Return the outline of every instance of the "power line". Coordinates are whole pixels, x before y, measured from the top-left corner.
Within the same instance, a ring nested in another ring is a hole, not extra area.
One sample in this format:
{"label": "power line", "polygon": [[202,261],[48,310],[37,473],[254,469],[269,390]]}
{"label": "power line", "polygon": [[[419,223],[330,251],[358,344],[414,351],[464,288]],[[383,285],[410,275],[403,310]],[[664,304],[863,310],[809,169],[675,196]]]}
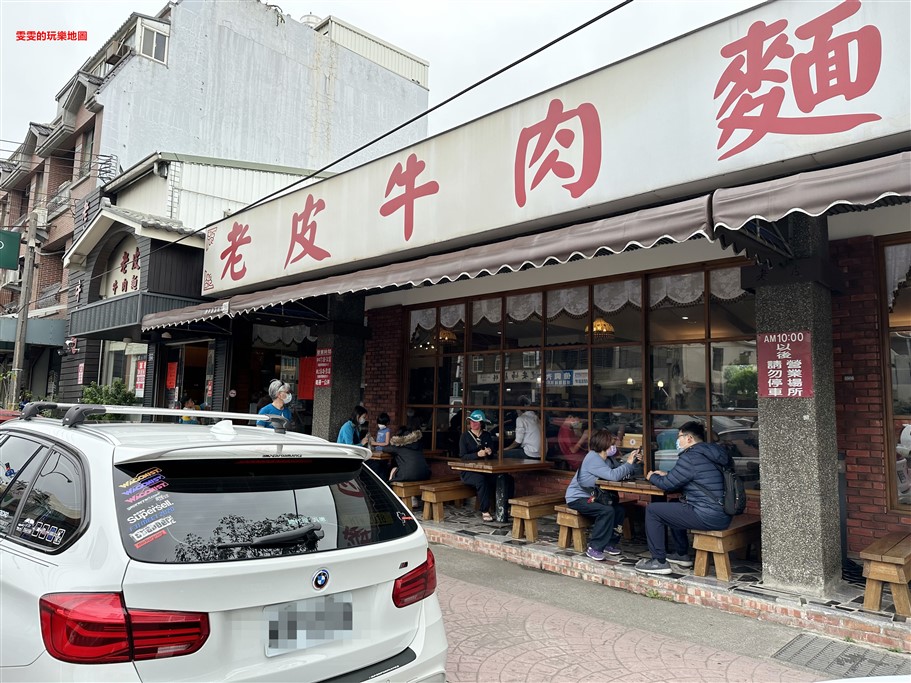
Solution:
{"label": "power line", "polygon": [[[500,75],[519,65],[633,2],[633,0],[622,0],[622,2],[586,21],[542,46],[499,69],[421,113],[413,117],[302,178],[257,200],[237,211],[184,235],[149,252],[149,256],[171,247],[189,238],[202,232],[212,225],[251,209],[313,178],[419,120]],[[91,279],[100,278],[118,269],[116,267],[89,278]],[[21,304],[17,310],[21,309],[26,304]],[[29,303],[36,302],[37,298]]]}

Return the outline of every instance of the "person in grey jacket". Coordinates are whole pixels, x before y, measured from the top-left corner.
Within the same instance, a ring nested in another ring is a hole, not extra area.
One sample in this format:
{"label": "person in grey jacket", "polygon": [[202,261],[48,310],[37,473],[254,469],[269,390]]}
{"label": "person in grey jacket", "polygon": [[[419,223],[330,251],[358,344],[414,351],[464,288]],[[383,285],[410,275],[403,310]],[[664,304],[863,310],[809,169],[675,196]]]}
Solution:
{"label": "person in grey jacket", "polygon": [[[665,491],[682,491],[685,499],[681,502],[652,502],[646,508],[645,521],[647,541],[652,558],[640,560],[635,567],[637,571],[653,574],[669,574],[672,570],[670,564],[692,568],[693,562],[689,554],[688,529],[713,530],[727,529],[732,518],[725,513],[719,502],[724,494],[723,474],[719,468],[729,464],[730,456],[721,445],[705,442],[705,429],[699,421],[689,421],[679,428],[676,444],[679,453],[677,463],[669,473],[659,470],[649,472],[646,477],[650,483]],[[670,528],[675,553],[667,554],[665,544],[665,529]],[[697,484],[708,490],[707,494]]]}
{"label": "person in grey jacket", "polygon": [[594,521],[588,547],[586,552],[587,556],[598,561],[603,561],[606,553],[612,555],[619,555],[620,551],[614,544],[615,527],[623,522],[624,509],[617,505],[606,505],[593,501],[591,494],[584,489],[597,489],[597,479],[619,481],[633,474],[635,461],[640,457],[640,450],[632,451],[623,463],[618,463],[614,458],[617,452],[618,437],[609,430],[603,429],[596,432],[590,439],[589,444],[591,449],[584,458],[568,487],[565,496],[567,506],[588,517],[593,517]]}

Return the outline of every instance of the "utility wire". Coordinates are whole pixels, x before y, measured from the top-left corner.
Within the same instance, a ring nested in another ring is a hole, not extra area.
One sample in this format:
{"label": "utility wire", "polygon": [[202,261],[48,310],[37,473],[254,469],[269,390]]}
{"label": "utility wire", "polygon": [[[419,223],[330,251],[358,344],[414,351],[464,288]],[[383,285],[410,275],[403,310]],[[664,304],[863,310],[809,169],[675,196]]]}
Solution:
{"label": "utility wire", "polygon": [[[590,19],[525,55],[454,94],[430,108],[364,144],[295,182],[271,193],[232,213],[184,235],[149,252],[149,256],[172,246],[202,232],[212,225],[230,218],[255,207],[317,176],[343,161],[357,154],[464,95],[496,77],[508,71],[593,24],[610,15],[627,5],[631,4],[634,0],[623,0],[622,2]],[[100,278],[119,269],[113,268],[91,277]],[[25,304],[21,304],[17,310],[21,310]],[[28,304],[38,300],[37,298]]]}

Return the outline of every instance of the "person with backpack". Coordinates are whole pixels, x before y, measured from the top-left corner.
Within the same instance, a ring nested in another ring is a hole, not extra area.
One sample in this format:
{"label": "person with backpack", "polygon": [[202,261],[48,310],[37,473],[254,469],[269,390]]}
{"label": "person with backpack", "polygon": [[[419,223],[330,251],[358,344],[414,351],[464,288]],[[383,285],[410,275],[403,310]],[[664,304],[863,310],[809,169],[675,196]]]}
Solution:
{"label": "person with backpack", "polygon": [[[671,574],[671,564],[683,567],[693,567],[693,562],[689,553],[688,529],[721,530],[728,528],[733,517],[724,510],[725,482],[724,469],[732,467],[729,453],[722,445],[705,442],[705,428],[699,421],[689,421],[679,428],[676,443],[678,461],[669,473],[659,470],[650,471],[646,477],[651,484],[667,492],[681,491],[684,499],[679,502],[654,502],[647,505],[645,515],[646,538],[652,558],[640,560],[635,566],[636,571],[651,574]],[[674,549],[673,553],[666,553],[665,530],[670,528]]]}

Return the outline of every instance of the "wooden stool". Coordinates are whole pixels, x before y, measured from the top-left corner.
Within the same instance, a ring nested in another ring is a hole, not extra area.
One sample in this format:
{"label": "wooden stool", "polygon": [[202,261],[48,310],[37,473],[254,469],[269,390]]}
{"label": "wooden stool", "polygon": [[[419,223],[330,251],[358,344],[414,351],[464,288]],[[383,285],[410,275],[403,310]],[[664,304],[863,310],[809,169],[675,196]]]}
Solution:
{"label": "wooden stool", "polygon": [[564,505],[558,505],[554,507],[557,514],[557,522],[559,526],[558,547],[564,549],[568,547],[571,534],[574,549],[579,552],[584,552],[586,548],[586,530],[593,526],[590,518],[586,517],[575,510]]}
{"label": "wooden stool", "polygon": [[463,501],[476,495],[476,490],[472,487],[463,484],[458,480],[443,483],[424,485],[420,488],[422,498],[424,502],[423,517],[424,521],[443,521],[444,503],[456,501],[458,506]]}
{"label": "wooden stool", "polygon": [[911,600],[908,583],[911,578],[911,532],[898,531],[890,533],[866,547],[859,555],[864,561],[863,576],[867,579],[864,595],[864,609],[879,611],[881,605],[883,581],[888,583],[892,594],[896,613],[907,617],[911,615]]}
{"label": "wooden stool", "polygon": [[526,537],[529,542],[534,542],[537,538],[537,519],[544,516],[554,514],[556,505],[564,502],[565,494],[541,494],[509,499],[510,507],[510,514],[513,518],[512,535],[514,539],[520,539]]}
{"label": "wooden stool", "polygon": [[694,576],[706,576],[710,559],[714,560],[716,577],[721,580],[730,581],[731,571],[729,552],[733,550],[748,548],[751,544],[759,539],[760,529],[760,517],[744,514],[734,517],[728,529],[722,530],[691,530],[693,534],[693,546],[696,551],[694,571]]}
{"label": "wooden stool", "polygon": [[411,508],[411,499],[412,497],[421,495],[421,486],[456,481],[457,481],[459,476],[455,475],[437,478],[415,481],[397,481],[389,482],[390,487],[409,509]]}

